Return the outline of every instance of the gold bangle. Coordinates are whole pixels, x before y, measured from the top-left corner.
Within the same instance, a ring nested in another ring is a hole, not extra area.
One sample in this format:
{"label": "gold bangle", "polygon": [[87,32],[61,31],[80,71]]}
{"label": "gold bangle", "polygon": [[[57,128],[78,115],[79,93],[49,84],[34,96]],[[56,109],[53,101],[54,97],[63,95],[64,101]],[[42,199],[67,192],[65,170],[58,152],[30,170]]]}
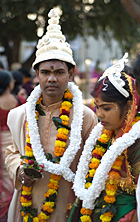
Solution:
{"label": "gold bangle", "polygon": [[24,170],[22,169],[20,173],[22,176],[24,174]]}

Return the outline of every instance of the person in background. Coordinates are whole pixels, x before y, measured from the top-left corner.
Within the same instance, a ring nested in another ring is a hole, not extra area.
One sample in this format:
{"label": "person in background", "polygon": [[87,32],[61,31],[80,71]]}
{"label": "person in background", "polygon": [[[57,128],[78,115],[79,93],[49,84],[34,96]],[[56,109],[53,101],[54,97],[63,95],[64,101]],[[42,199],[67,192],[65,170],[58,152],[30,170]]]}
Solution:
{"label": "person in background", "polygon": [[32,84],[31,75],[26,68],[23,67],[18,70],[22,73],[23,77],[23,84],[22,88],[24,88],[25,89],[27,93],[27,98],[29,96],[33,89]]}
{"label": "person in background", "polygon": [[22,64],[18,62],[13,62],[15,63],[12,63],[10,67],[10,71],[15,71],[19,70],[22,66]]}
{"label": "person in background", "polygon": [[13,77],[15,82],[14,85],[14,87],[12,93],[16,95],[17,95],[22,87],[23,83],[23,77],[21,72],[19,71],[11,71]]}
{"label": "person in background", "polygon": [[[133,79],[128,75],[122,71],[128,55],[126,53],[123,58],[107,69],[98,81],[91,95],[95,98],[96,109],[96,113],[100,121],[97,126],[96,125],[86,142],[78,167],[75,178],[73,187],[76,196],[82,200],[82,207],[80,210],[81,215],[78,221],[90,221],[103,222],[107,221],[116,222],[137,222],[137,214],[140,210],[136,200],[136,191],[137,181],[140,171],[140,115],[137,111],[136,98],[136,92]],[[67,221],[72,222],[72,219]]]}
{"label": "person in background", "polygon": [[22,87],[19,91],[18,94],[18,95],[23,97],[26,101],[28,97],[26,89]]}
{"label": "person in background", "polygon": [[[102,75],[103,71],[100,67],[100,60],[97,60],[91,72],[90,84],[89,89],[90,95],[92,91],[93,91],[96,84],[96,83],[100,77]],[[92,109],[95,113],[96,111],[96,109],[94,103],[94,97],[89,104],[89,108]]]}
{"label": "person in background", "polygon": [[12,93],[12,91],[14,87],[14,81],[11,72],[10,72],[6,70],[0,70],[0,221],[3,222],[7,222],[7,218],[9,205],[12,198],[13,193],[14,189],[13,183],[9,176],[5,166],[5,150],[8,145],[12,144],[12,139],[11,134],[7,125],[7,117],[10,110],[18,106],[22,103],[22,104],[26,102],[22,97],[18,97],[18,98],[21,102],[20,104],[17,99]]}
{"label": "person in background", "polygon": [[140,97],[140,54],[137,54],[136,58],[133,60],[132,65],[133,74],[135,79],[135,89],[136,87],[137,92],[139,95]]}
{"label": "person in background", "polygon": [[32,78],[32,84],[33,90],[38,84],[39,86],[39,80],[37,76],[35,74]]}
{"label": "person in background", "polygon": [[93,91],[94,88],[96,83],[100,77],[103,73],[103,71],[100,67],[100,60],[97,60],[95,66],[95,68],[94,66],[91,72],[90,87],[90,92]]}
{"label": "person in background", "polygon": [[6,148],[6,157],[5,162],[10,176],[14,182],[15,186],[14,195],[9,209],[8,218],[8,222],[33,221],[65,222],[75,200],[74,192],[71,188],[80,155],[84,144],[93,127],[97,124],[97,118],[93,111],[83,105],[82,94],[72,80],[73,78],[75,64],[69,44],[65,41],[65,37],[62,33],[58,14],[56,10],[52,9],[48,15],[50,19],[46,34],[38,41],[36,56],[33,66],[40,84],[34,88],[29,97],[26,104],[12,110],[8,116],[8,122],[13,138],[13,145]]}
{"label": "person in background", "polygon": [[[134,59],[132,63],[132,69],[135,80],[135,87],[137,92],[140,98],[140,54],[137,54],[137,55]],[[140,221],[140,177],[139,175],[138,183],[136,191],[137,202],[138,204],[138,211],[139,209],[138,214],[137,217],[138,215],[138,221]]]}
{"label": "person in background", "polygon": [[4,68],[4,66],[2,62],[0,60],[0,70],[3,70]]}
{"label": "person in background", "polygon": [[20,98],[18,97],[17,96],[17,95],[24,98],[26,100],[28,96],[27,93],[26,89],[24,89],[22,85],[23,85],[23,77],[21,72],[17,70],[13,71],[11,71],[12,74],[15,82],[13,91],[12,92],[17,98],[18,99]]}

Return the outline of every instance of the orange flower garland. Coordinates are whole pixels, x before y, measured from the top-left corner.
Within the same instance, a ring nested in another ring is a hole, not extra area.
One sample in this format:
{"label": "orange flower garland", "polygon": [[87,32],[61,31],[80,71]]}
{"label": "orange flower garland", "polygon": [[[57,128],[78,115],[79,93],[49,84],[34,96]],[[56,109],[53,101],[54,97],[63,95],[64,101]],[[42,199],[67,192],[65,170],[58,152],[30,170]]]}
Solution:
{"label": "orange flower garland", "polygon": [[[100,163],[102,157],[106,151],[107,149],[108,143],[110,140],[113,133],[113,132],[106,130],[104,130],[103,134],[101,136],[97,141],[95,148],[92,153],[92,158],[90,163],[89,164],[89,171],[86,177],[86,181],[85,188],[87,189],[91,186],[94,175]],[[90,222],[92,221],[90,215],[91,217],[92,211],[93,210],[87,209],[86,209],[82,207],[80,213],[81,211],[82,216],[80,218],[81,221],[84,222]]]}
{"label": "orange flower garland", "polygon": [[[108,204],[113,204],[116,200],[115,195],[117,191],[118,187],[119,178],[121,177],[120,174],[121,169],[124,157],[124,154],[123,154],[119,156],[118,157],[112,166],[112,167],[109,173],[109,177],[106,186],[106,196],[104,198],[106,205],[103,206],[104,211],[107,205]],[[109,211],[107,211],[100,216],[100,220],[104,222],[110,222],[112,219],[114,215]],[[140,120],[140,117],[138,113],[137,113],[135,118],[132,124],[133,125]]]}
{"label": "orange flower garland", "polygon": [[[32,204],[32,196],[31,198],[32,187],[28,187],[24,186],[22,187],[21,204],[22,205],[21,210],[21,214],[23,217],[25,222],[31,221],[36,222],[44,222],[49,219],[49,218],[51,214],[54,210],[56,206],[55,204],[55,200],[58,192],[59,186],[59,182],[62,176],[58,175],[52,174],[51,173],[50,178],[48,185],[47,185],[49,189],[48,190],[44,195],[45,199],[45,204],[44,202],[43,207],[39,215],[37,215],[37,210],[31,208]],[[64,93],[63,101],[61,105],[59,118],[60,120],[60,125],[57,130],[58,130],[58,134],[56,136],[55,146],[55,150],[54,153],[56,157],[52,158],[51,154],[46,154],[46,158],[58,164],[65,151],[66,144],[66,140],[68,139],[69,128],[67,127],[69,122],[69,117],[70,109],[72,105],[72,100],[73,96],[69,91],[67,88]],[[43,165],[39,166],[36,161],[34,156],[33,155],[32,146],[31,148],[29,133],[28,123],[26,124],[27,130],[27,136],[25,150],[25,154],[27,154],[21,158],[24,159],[24,163],[23,163],[26,168],[30,168],[33,167],[37,169],[38,171],[42,172],[43,170]],[[38,121],[39,115],[39,111],[36,111],[36,118]],[[39,105],[42,99],[41,97],[37,102],[36,104]]]}
{"label": "orange flower garland", "polygon": [[[106,194],[104,198],[104,200],[106,203],[107,204],[113,204],[116,200],[115,196],[118,188],[118,186],[117,186],[120,176],[121,178],[120,173],[124,157],[123,153],[122,155],[119,156],[114,163],[112,167],[110,172],[109,173],[109,177],[108,181],[106,185]],[[114,215],[113,216],[112,212],[107,210],[107,212],[103,213],[100,217],[101,221],[107,221],[107,222],[111,221]],[[104,211],[105,209],[107,205],[104,205],[103,207]]]}
{"label": "orange flower garland", "polygon": [[[106,184],[106,188],[105,190],[106,194],[103,200],[107,203],[106,204],[102,206],[101,214],[100,219],[103,222],[110,222],[115,214],[110,210],[110,211],[107,209],[111,209],[111,204],[112,204],[116,201],[116,197],[115,196],[118,189],[118,185],[120,177],[120,173],[124,157],[124,156],[123,152],[115,161],[113,164],[111,169],[109,173],[109,177]],[[86,181],[85,188],[87,189],[91,186],[93,178],[99,165],[102,158],[107,149],[108,145],[113,133],[112,131],[104,130],[103,134],[101,136],[97,141],[95,148],[92,153],[92,158],[90,163],[89,164],[89,171],[86,177]],[[82,215],[81,214],[80,221],[83,222],[92,222],[91,215],[93,211],[94,210],[87,209],[82,207],[80,211]],[[133,125],[140,120],[140,115],[137,113],[135,118],[132,124]]]}

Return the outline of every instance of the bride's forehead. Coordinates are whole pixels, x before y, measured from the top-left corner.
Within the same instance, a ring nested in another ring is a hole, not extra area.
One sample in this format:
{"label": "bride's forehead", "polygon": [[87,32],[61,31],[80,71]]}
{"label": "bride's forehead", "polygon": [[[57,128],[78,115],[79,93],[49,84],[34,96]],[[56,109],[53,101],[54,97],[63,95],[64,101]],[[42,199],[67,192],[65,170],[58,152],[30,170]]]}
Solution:
{"label": "bride's forehead", "polygon": [[97,107],[103,106],[106,105],[114,105],[116,103],[112,102],[107,102],[103,101],[100,97],[95,98],[95,101],[94,102]]}

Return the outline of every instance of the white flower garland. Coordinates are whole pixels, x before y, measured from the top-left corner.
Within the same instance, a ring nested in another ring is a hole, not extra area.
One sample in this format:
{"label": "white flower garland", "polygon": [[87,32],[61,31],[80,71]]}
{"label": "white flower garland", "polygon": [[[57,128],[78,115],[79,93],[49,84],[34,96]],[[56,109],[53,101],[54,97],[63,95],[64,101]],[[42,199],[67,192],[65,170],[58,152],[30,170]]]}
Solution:
{"label": "white flower garland", "polygon": [[95,126],[85,144],[78,166],[78,170],[77,170],[74,182],[73,188],[77,197],[83,200],[83,207],[87,208],[88,209],[94,209],[94,205],[96,198],[98,198],[103,190],[105,189],[105,183],[108,177],[108,174],[111,169],[112,166],[117,157],[122,154],[123,151],[134,143],[136,139],[140,138],[140,121],[139,121],[133,125],[129,132],[124,134],[123,136],[118,138],[110,147],[104,155],[101,160],[101,162],[98,168],[97,169],[93,179],[92,184],[87,190],[85,187],[85,182],[86,182],[85,178],[88,172],[89,168],[89,163],[92,157],[92,152],[93,148],[96,144],[96,142],[100,137],[102,133],[103,126],[99,123]]}
{"label": "white flower garland", "polygon": [[61,175],[67,180],[69,181],[73,181],[74,179],[75,174],[71,171],[70,166],[75,157],[75,156],[77,152],[80,148],[81,140],[81,133],[83,121],[83,112],[82,95],[81,91],[78,88],[73,82],[69,82],[68,87],[69,91],[73,94],[73,119],[71,125],[70,138],[69,136],[70,142],[70,143],[63,156],[61,159],[60,163],[58,164],[53,163],[46,159],[44,152],[44,150],[41,144],[40,138],[39,131],[36,118],[35,117],[35,109],[36,103],[40,96],[42,91],[41,90],[40,85],[36,87],[35,88],[32,92],[28,99],[27,106],[26,104],[27,119],[29,126],[29,131],[30,139],[32,146],[33,153],[39,165],[44,165],[44,170],[54,174]]}

